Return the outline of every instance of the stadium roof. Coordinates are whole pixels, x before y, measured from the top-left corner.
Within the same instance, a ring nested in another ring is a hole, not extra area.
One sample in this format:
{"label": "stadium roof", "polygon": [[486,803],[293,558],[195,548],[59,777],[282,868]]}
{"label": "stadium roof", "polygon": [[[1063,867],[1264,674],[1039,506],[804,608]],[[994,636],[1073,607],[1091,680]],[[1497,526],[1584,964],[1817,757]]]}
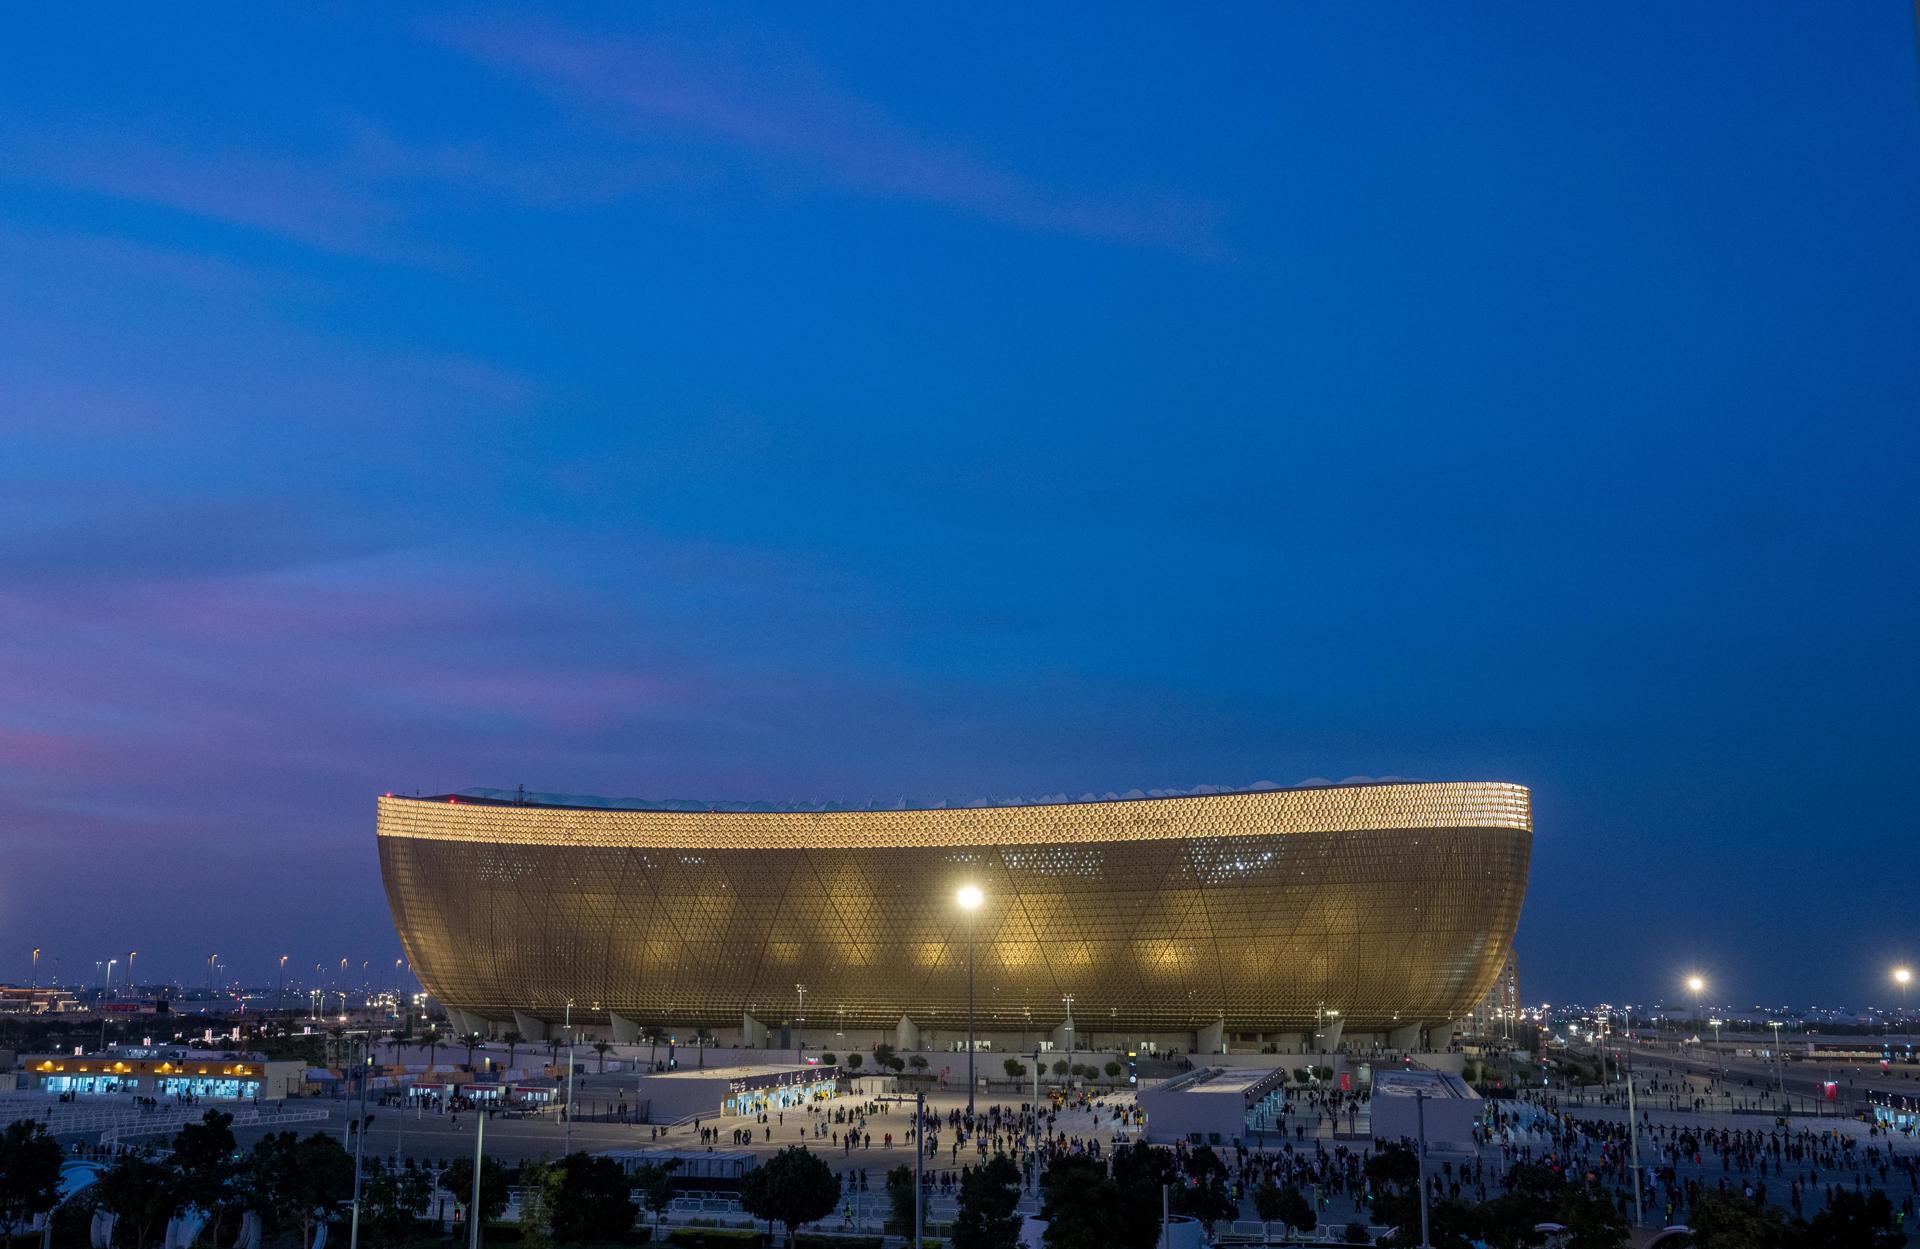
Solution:
{"label": "stadium roof", "polygon": [[1190,797],[1289,790],[1307,790],[1375,785],[1427,783],[1409,777],[1355,777],[1336,782],[1317,778],[1289,787],[1262,780],[1240,786],[1199,785],[1189,789],[1162,788],[1073,795],[1062,792],[1035,797],[984,796],[967,799],[901,797],[863,801],[827,800],[808,802],[738,801],[626,797],[612,798],[590,795],[471,787],[451,794],[418,795],[427,801],[457,800],[494,805],[519,805],[579,809],[691,812],[780,813],[941,810],[1055,805]]}

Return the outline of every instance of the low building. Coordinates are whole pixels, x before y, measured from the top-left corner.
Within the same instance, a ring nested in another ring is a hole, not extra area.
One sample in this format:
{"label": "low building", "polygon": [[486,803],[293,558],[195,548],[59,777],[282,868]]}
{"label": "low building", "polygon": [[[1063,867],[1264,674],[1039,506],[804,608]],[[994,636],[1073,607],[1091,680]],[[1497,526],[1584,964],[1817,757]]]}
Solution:
{"label": "low building", "polygon": [[271,1060],[258,1053],[230,1051],[199,1051],[173,1047],[126,1046],[87,1054],[40,1054],[24,1056],[19,1063],[27,1088],[42,1092],[83,1096],[133,1094],[166,1099],[188,1096],[204,1100],[278,1100],[302,1092],[307,1068],[300,1060]]}
{"label": "low building", "polygon": [[71,991],[57,987],[0,986],[0,1014],[18,1014],[31,1015],[72,1013],[82,1009],[82,1004]]}
{"label": "low building", "polygon": [[805,1065],[768,1065],[678,1070],[641,1075],[635,1096],[647,1123],[664,1124],[798,1108],[812,1101],[830,1098],[838,1089],[839,1067],[809,1064]]}
{"label": "low building", "polygon": [[1476,1151],[1474,1132],[1484,1110],[1482,1097],[1457,1074],[1422,1069],[1393,1069],[1376,1071],[1373,1079],[1370,1103],[1373,1139],[1378,1143],[1425,1141],[1429,1156],[1472,1156]]}
{"label": "low building", "polygon": [[1286,1068],[1202,1067],[1155,1085],[1141,1086],[1135,1098],[1147,1117],[1141,1139],[1155,1143],[1168,1144],[1183,1141],[1193,1144],[1231,1145],[1248,1137],[1248,1116],[1289,1079]]}

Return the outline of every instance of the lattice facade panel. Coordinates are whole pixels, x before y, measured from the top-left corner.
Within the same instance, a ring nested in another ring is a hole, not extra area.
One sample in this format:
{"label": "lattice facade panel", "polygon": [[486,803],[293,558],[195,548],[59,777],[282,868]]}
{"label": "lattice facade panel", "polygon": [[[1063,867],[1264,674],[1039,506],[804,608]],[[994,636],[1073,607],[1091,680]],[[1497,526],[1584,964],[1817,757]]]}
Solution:
{"label": "lattice facade panel", "polygon": [[[619,810],[390,797],[378,800],[378,847],[391,910],[416,974],[443,1003],[492,1020],[522,1014],[558,1021],[566,1003],[643,1023],[733,1025],[744,1011],[769,1022],[792,1017],[795,983],[806,983],[808,1021],[888,1028],[903,1015],[936,1029],[965,1019],[967,938],[972,928],[978,1026],[987,1032],[1058,1024],[1067,993],[1083,1029],[1188,1030],[1222,1019],[1236,1032],[1310,1029],[1321,1010],[1340,1010],[1349,1032],[1465,1017],[1499,974],[1519,916],[1531,848],[1530,794],[1519,785],[1461,783],[1364,785],[1122,801],[912,811],[714,812]],[[978,884],[987,902],[971,919],[953,901],[960,884]]]}

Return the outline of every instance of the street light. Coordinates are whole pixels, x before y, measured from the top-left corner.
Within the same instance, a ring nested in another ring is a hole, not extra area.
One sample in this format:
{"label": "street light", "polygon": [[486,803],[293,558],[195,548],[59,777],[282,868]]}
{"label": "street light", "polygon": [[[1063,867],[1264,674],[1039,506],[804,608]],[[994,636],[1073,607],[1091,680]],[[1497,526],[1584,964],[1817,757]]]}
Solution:
{"label": "street light", "polygon": [[1780,1030],[1783,1023],[1779,1020],[1769,1020],[1768,1024],[1774,1032],[1774,1053],[1776,1069],[1776,1081],[1783,1098],[1785,1093],[1781,1051],[1780,1046]]}
{"label": "street light", "polygon": [[803,984],[796,983],[795,987],[798,995],[798,1008],[795,1019],[795,1027],[796,1059],[797,1063],[804,1064],[804,1042],[802,1033],[804,1028],[804,999],[806,988]]}
{"label": "street light", "polygon": [[1913,972],[1908,966],[1895,967],[1892,974],[1901,991],[1901,1014],[1904,1036],[1907,1005],[1907,988],[1913,977]]}
{"label": "street light", "polygon": [[974,1114],[976,1085],[975,1068],[974,970],[973,965],[973,917],[983,904],[984,896],[979,886],[970,884],[960,887],[955,900],[967,917],[968,1096],[967,1112],[970,1117]]}

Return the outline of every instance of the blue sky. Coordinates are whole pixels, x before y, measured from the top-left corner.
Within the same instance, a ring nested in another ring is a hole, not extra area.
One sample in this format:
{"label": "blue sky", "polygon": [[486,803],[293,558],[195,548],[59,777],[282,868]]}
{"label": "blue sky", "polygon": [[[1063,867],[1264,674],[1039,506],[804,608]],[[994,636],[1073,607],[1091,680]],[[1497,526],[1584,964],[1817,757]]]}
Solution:
{"label": "blue sky", "polygon": [[1535,787],[1538,839],[1520,946],[1528,998],[1655,998],[1697,966],[1734,1002],[1885,1000],[1890,961],[1920,955],[1914,923],[1915,421],[1920,379],[1920,101],[1911,6],[1262,6],[1076,13],[981,7],[204,10],[30,15],[0,53],[0,919],[0,977],[42,944],[69,978],[130,947],[149,970],[193,977],[215,949],[237,973],[396,954],[372,849],[373,795],[480,785],[633,795],[787,799],[1034,794],[1383,775],[1512,779]]}

